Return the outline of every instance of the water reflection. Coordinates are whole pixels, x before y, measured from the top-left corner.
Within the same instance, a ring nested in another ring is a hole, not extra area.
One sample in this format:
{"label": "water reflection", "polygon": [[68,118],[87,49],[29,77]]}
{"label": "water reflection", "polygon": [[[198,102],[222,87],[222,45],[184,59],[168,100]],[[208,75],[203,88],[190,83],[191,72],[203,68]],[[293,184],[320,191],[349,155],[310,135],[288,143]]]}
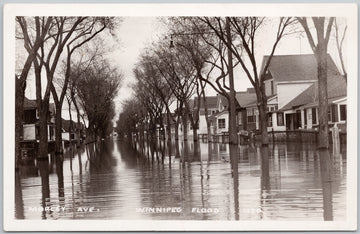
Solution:
{"label": "water reflection", "polygon": [[[231,145],[219,143],[208,143],[150,141],[143,143],[106,140],[80,148],[68,147],[63,157],[51,155],[51,161],[38,161],[22,167],[16,181],[16,219],[157,219],[238,220],[344,220],[346,212],[346,152],[343,147],[335,153],[318,151],[315,145],[283,144],[276,144],[263,147],[256,145]],[[148,212],[145,208],[167,208],[169,207],[181,208],[181,212]],[[65,207],[64,211],[51,211],[45,207]],[[94,208],[94,212],[83,212],[83,208]],[[40,205],[44,210],[29,209]]]}
{"label": "water reflection", "polygon": [[324,221],[332,221],[333,219],[332,188],[332,172],[333,174],[332,165],[333,163],[328,150],[323,149],[319,151],[320,161],[321,173],[321,177],[323,196]]}
{"label": "water reflection", "polygon": [[47,219],[47,217],[46,215],[48,211],[45,209],[50,203],[50,194],[49,175],[49,164],[47,160],[43,159],[40,161],[38,161],[39,173],[40,173],[41,181],[41,196],[42,194],[41,201],[41,205],[43,209],[42,212],[41,218],[43,219]]}

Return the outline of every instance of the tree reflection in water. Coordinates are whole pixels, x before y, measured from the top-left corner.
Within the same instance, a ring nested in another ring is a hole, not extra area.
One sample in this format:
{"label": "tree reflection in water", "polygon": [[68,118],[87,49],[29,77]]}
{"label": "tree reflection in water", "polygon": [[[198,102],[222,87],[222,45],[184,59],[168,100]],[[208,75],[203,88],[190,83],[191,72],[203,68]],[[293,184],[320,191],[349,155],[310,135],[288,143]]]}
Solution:
{"label": "tree reflection in water", "polygon": [[240,217],[239,212],[239,174],[238,170],[239,158],[239,150],[238,145],[231,144],[229,145],[230,153],[231,173],[233,179],[234,197],[234,204],[235,220],[239,220]]}
{"label": "tree reflection in water", "polygon": [[[132,218],[216,220],[257,220],[261,219],[284,220],[310,220],[314,219],[329,220],[340,220],[346,218],[341,211],[345,209],[346,175],[346,158],[344,154],[332,156],[327,151],[317,151],[316,146],[285,144],[268,145],[268,147],[253,145],[232,145],[216,143],[171,142],[157,140],[144,143],[134,143],[107,140],[94,144],[89,144],[82,148],[69,148],[63,158],[52,157],[50,169],[48,161],[39,161],[35,166],[31,163],[20,169],[21,181],[18,176],[16,180],[15,202],[16,218],[53,218],[72,218],[125,219],[128,212]],[[47,207],[50,197],[50,188],[55,190],[53,201],[59,197],[59,205],[64,204],[74,208],[65,214],[49,215],[49,211],[35,214],[27,211],[26,206],[37,206],[40,200],[42,207]],[[179,206],[183,208],[183,214],[143,214],[134,212],[136,207],[162,207],[166,206]],[[80,216],[73,213],[75,206],[98,206],[102,212]],[[193,207],[222,209],[219,214],[203,213],[191,213]],[[260,208],[261,212],[245,213],[248,208]],[[41,192],[36,193],[41,181]]]}
{"label": "tree reflection in water", "polygon": [[42,195],[41,204],[43,209],[42,214],[42,219],[47,219],[45,208],[49,205],[50,205],[50,196],[49,177],[49,163],[47,158],[38,161],[37,164],[38,165],[41,179]]}
{"label": "tree reflection in water", "polygon": [[333,203],[332,198],[333,190],[332,192],[333,174],[333,160],[329,153],[330,152],[326,149],[320,149],[319,152],[320,161],[321,179],[323,195],[323,199],[324,219],[326,221],[332,221],[333,219]]}
{"label": "tree reflection in water", "polygon": [[20,174],[19,171],[16,171],[15,174],[15,218],[18,219],[23,219],[25,218],[24,213],[24,208],[22,191],[21,184]]}

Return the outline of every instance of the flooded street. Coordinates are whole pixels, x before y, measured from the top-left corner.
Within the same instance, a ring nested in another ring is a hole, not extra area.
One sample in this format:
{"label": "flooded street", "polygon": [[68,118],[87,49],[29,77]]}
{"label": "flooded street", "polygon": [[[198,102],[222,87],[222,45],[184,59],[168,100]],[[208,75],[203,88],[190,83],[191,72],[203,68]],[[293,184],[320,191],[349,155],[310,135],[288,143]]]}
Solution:
{"label": "flooded street", "polygon": [[247,145],[232,146],[220,143],[194,145],[190,140],[187,144],[180,142],[177,148],[174,143],[170,148],[163,143],[139,145],[114,139],[109,139],[96,144],[91,144],[79,149],[68,147],[62,159],[52,155],[48,161],[36,161],[20,168],[20,176],[16,176],[16,219],[108,219],[207,220],[346,220],[346,147],[342,146],[336,153],[316,150],[316,145],[295,143],[270,145],[266,147]]}

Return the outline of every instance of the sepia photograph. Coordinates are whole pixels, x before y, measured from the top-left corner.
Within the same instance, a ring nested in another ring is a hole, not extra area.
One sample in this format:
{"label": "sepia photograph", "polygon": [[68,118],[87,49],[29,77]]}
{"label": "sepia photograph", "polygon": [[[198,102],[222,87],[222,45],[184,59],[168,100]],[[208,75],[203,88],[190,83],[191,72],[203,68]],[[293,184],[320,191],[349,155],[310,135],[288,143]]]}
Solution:
{"label": "sepia photograph", "polygon": [[6,231],[93,231],[230,230],[234,231],[257,230],[357,230],[357,87],[358,73],[357,4],[102,4],[73,5],[67,4],[7,4],[4,11],[4,131],[4,223]]}

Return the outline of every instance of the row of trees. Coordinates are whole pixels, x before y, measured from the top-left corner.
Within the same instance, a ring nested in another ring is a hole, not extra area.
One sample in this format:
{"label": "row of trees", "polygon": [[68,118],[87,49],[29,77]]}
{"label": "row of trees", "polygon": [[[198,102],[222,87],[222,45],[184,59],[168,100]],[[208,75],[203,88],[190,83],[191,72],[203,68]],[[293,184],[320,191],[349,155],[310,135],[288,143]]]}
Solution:
{"label": "row of trees", "polygon": [[[162,123],[162,113],[166,112],[166,120],[175,124],[175,138],[178,139],[178,127],[180,118],[184,126],[184,140],[187,140],[186,124],[188,120],[192,126],[195,141],[197,141],[197,127],[200,102],[203,98],[208,128],[208,133],[210,128],[206,107],[205,88],[210,85],[217,93],[226,97],[229,104],[229,131],[230,143],[237,143],[236,106],[233,69],[239,66],[254,88],[256,93],[259,115],[262,144],[267,145],[269,141],[267,130],[267,98],[265,92],[265,74],[280,42],[284,37],[290,34],[305,32],[318,63],[319,93],[320,147],[328,148],[327,92],[326,88],[327,58],[327,47],[335,18],[313,17],[312,19],[292,17],[269,18],[259,17],[173,17],[164,19],[165,24],[169,29],[168,39],[172,48],[168,47],[168,42],[158,42],[147,48],[140,58],[134,72],[137,81],[133,89],[135,93],[134,98],[125,105],[118,122],[118,131],[124,131],[123,124],[125,120],[133,124],[126,126],[127,135],[137,127],[145,123],[150,123],[149,131],[155,129],[155,125]],[[261,44],[259,34],[274,24],[278,25],[266,36],[273,42],[267,53],[268,57],[260,69],[256,48]],[[344,73],[346,74],[342,56],[342,46],[346,30],[340,33],[339,26],[335,23],[336,40]],[[140,108],[135,109],[140,112],[135,115],[131,114],[134,106],[128,103],[136,103]],[[171,113],[170,108],[176,101],[176,108],[175,115]],[[190,97],[194,97],[194,104],[190,106]],[[168,138],[171,139],[170,128],[168,123]]]}
{"label": "row of trees", "polygon": [[[17,54],[27,54],[23,57],[19,56],[16,62],[20,72],[16,77],[16,112],[15,117],[16,127],[15,131],[16,135],[16,166],[20,156],[20,145],[22,130],[23,112],[26,84],[30,75],[34,74],[35,78],[36,96],[37,109],[39,113],[39,140],[38,157],[46,157],[48,152],[47,122],[49,118],[49,107],[50,101],[54,101],[56,111],[55,118],[55,149],[57,154],[62,154],[62,114],[63,104],[66,98],[69,105],[74,104],[80,123],[80,115],[88,120],[87,128],[94,137],[99,135],[98,129],[105,129],[100,125],[114,116],[114,105],[112,101],[120,82],[121,74],[113,70],[99,51],[99,47],[94,45],[101,43],[101,34],[109,34],[117,27],[119,20],[114,18],[106,17],[16,17],[16,36],[19,42],[23,42],[25,53],[18,47]],[[102,108],[91,107],[95,101],[102,101],[97,103]],[[98,117],[99,113],[109,113],[108,116]],[[93,121],[98,118],[97,123]]]}

